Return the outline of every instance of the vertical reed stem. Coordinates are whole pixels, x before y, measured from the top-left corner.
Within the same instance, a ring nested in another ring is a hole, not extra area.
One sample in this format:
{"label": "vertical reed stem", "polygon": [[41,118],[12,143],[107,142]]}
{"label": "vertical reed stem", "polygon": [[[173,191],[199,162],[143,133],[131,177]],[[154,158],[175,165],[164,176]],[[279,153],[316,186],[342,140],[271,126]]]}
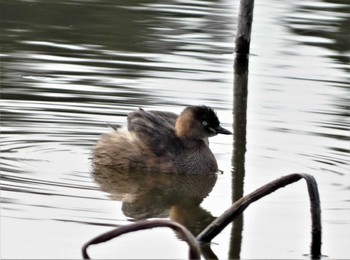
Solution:
{"label": "vertical reed stem", "polygon": [[238,18],[238,25],[236,38],[235,43],[236,47],[235,48],[235,52],[238,54],[245,55],[249,55],[251,36],[252,24],[253,18],[254,0],[240,0],[240,8]]}

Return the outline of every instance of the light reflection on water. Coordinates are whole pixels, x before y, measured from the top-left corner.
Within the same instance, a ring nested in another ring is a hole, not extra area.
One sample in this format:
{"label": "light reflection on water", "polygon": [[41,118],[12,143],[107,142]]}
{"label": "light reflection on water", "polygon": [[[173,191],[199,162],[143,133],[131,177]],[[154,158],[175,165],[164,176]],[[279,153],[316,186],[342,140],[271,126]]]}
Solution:
{"label": "light reflection on water", "polygon": [[[206,104],[215,107],[224,126],[229,128],[232,124],[233,44],[237,7],[225,1],[177,1],[164,2],[139,1],[126,6],[107,1],[99,2],[31,2],[9,1],[2,4],[1,33],[2,37],[1,72],[2,109],[1,122],[1,258],[51,258],[78,258],[81,245],[94,236],[115,226],[127,224],[130,219],[156,212],[151,217],[170,217],[186,224],[195,233],[231,205],[231,169],[234,174],[239,166],[231,162],[233,143],[225,137],[214,137],[211,146],[224,173],[218,176],[214,187],[209,189],[195,207],[181,204],[180,199],[193,201],[183,194],[167,196],[163,194],[166,183],[158,184],[159,192],[147,192],[136,184],[132,186],[138,193],[123,193],[94,180],[91,175],[90,157],[91,149],[101,133],[109,131],[106,121],[124,125],[127,113],[138,107],[180,112],[183,106],[191,104]],[[341,1],[287,2],[256,3],[250,63],[247,129],[247,150],[245,161],[244,194],[282,175],[294,172],[306,172],[314,175],[319,182],[322,202],[324,234],[323,253],[333,258],[348,258],[346,242],[349,226],[349,150],[349,67],[347,27],[349,20],[349,6]],[[305,185],[298,184],[261,201],[248,210],[244,218],[243,233],[232,233],[227,229],[215,239],[216,245],[211,248],[220,259],[235,255],[244,258],[299,258],[308,253],[310,227]],[[146,246],[159,248],[155,241],[147,245],[142,242],[147,236],[143,234],[128,238],[129,244],[137,244],[142,255],[131,255],[124,243],[116,257],[169,258],[167,251],[155,253]],[[148,233],[165,248],[170,244],[174,246],[171,257],[184,257],[187,248],[182,244],[171,242],[174,236],[165,232]],[[116,256],[114,248],[104,250],[96,249],[96,258]],[[242,247],[230,244],[230,237],[242,237]],[[63,20],[62,13],[75,14]],[[14,245],[23,245],[23,250],[18,251]],[[141,203],[127,204],[135,200]],[[17,232],[24,230],[19,238]],[[146,178],[153,185],[152,178]]]}

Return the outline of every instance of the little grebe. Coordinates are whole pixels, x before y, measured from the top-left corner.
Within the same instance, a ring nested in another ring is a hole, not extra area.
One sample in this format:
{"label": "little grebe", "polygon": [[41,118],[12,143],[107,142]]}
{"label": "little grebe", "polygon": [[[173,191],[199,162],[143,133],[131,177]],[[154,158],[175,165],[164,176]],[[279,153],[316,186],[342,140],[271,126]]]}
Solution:
{"label": "little grebe", "polygon": [[142,109],[130,113],[127,118],[128,126],[128,131],[119,129],[111,133],[103,135],[94,148],[93,163],[96,165],[106,166],[121,171],[136,171],[166,173],[195,174],[206,174],[218,171],[217,161],[209,148],[208,138],[220,134],[233,134],[221,126],[216,114],[209,106],[189,106],[184,109],[180,115],[171,112],[155,111],[146,111]]}

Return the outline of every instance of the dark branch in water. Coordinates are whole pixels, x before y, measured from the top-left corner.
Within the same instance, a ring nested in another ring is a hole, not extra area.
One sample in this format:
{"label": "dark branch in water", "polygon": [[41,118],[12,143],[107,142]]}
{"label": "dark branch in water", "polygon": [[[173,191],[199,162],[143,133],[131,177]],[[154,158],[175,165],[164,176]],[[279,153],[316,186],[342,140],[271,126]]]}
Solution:
{"label": "dark branch in water", "polygon": [[310,201],[310,206],[312,222],[312,231],[311,254],[312,258],[316,259],[321,257],[322,232],[321,223],[321,214],[320,201],[317,183],[313,176],[306,174],[300,174],[296,173],[282,177],[265,185],[253,192],[235,202],[232,206],[216,219],[204,230],[197,236],[197,240],[201,243],[208,243],[217,235],[229,224],[242,214],[245,209],[252,203],[269,194],[277,190],[278,189],[304,178],[307,184]]}
{"label": "dark branch in water", "polygon": [[167,227],[172,229],[180,234],[185,242],[189,245],[189,259],[200,259],[201,251],[198,243],[193,235],[183,226],[179,224],[169,220],[143,220],[145,221],[140,221],[132,224],[120,227],[100,235],[94,238],[85,244],[82,249],[82,254],[84,259],[90,259],[90,258],[87,252],[87,249],[90,245],[102,243],[110,240],[126,233],[147,229],[158,227]]}
{"label": "dark branch in water", "polygon": [[306,174],[300,174],[296,173],[282,177],[263,186],[244,197],[238,200],[227,210],[223,214],[217,218],[205,229],[197,236],[197,240],[184,226],[169,220],[146,220],[137,222],[129,225],[123,226],[98,236],[85,244],[82,249],[82,254],[84,259],[91,259],[87,253],[87,249],[90,245],[102,243],[126,233],[158,227],[168,227],[181,234],[183,239],[189,246],[189,259],[200,259],[201,253],[199,243],[208,243],[217,235],[229,224],[242,214],[245,209],[252,203],[273,192],[279,189],[302,179],[306,180],[309,195],[312,224],[312,228],[311,255],[312,259],[320,259],[321,255],[322,234],[321,221],[321,215],[320,200],[317,183],[313,176]]}

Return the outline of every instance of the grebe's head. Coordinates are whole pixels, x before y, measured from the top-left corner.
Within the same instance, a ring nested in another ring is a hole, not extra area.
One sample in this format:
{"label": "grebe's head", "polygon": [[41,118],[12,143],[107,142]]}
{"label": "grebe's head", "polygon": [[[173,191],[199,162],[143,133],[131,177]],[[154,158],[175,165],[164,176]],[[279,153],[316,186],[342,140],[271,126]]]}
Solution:
{"label": "grebe's head", "polygon": [[218,134],[233,134],[225,128],[221,127],[220,122],[216,114],[213,109],[207,106],[187,106],[182,112],[177,119],[175,127],[176,135],[181,138],[198,139],[196,140],[205,139],[214,136]]}

